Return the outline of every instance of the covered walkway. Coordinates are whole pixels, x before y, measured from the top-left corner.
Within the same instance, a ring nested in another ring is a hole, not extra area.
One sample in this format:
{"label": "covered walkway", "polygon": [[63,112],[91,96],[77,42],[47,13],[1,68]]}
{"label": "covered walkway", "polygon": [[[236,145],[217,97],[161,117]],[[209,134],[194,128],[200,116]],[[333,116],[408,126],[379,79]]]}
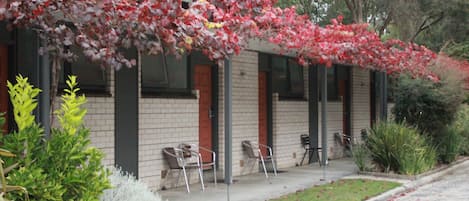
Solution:
{"label": "covered walkway", "polygon": [[[230,201],[263,201],[279,197],[280,196],[317,185],[323,184],[332,180],[336,180],[349,175],[353,174],[357,171],[355,165],[351,159],[330,160],[327,169],[327,181],[319,181],[323,176],[323,169],[316,163],[308,165],[286,169],[282,169],[283,172],[278,174],[278,176],[271,176],[268,181],[262,172],[233,178],[234,183],[230,188]],[[222,201],[227,200],[227,186],[223,183],[219,183],[216,188],[212,182],[206,182],[207,187],[204,193],[200,191],[200,184],[195,184],[191,186],[192,193],[188,194],[183,187],[161,191],[158,192],[162,196],[163,200],[174,201]]]}

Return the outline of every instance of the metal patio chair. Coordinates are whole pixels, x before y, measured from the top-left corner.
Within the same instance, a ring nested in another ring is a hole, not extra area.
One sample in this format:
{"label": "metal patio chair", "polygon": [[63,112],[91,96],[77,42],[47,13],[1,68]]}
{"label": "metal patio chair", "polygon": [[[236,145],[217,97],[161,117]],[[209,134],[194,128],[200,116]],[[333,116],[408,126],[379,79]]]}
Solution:
{"label": "metal patio chair", "polygon": [[191,162],[186,159],[188,159],[187,150],[185,150],[173,147],[167,147],[163,148],[163,153],[166,160],[169,166],[169,170],[167,174],[169,174],[170,171],[174,170],[178,170],[178,177],[177,181],[178,183],[180,179],[180,175],[181,171],[183,172],[185,181],[186,187],[187,192],[190,193],[189,181],[187,175],[187,170],[190,169],[194,169],[198,170],[201,183],[202,191],[204,191],[205,190],[203,178],[202,173],[202,166],[200,163],[200,161],[198,153],[194,152],[189,152],[191,157],[193,156],[197,158],[196,162]]}
{"label": "metal patio chair", "polygon": [[341,132],[337,132],[333,134],[336,142],[343,147],[344,154],[349,157],[353,156],[352,155],[352,147],[355,140],[353,136],[345,134]]}
{"label": "metal patio chair", "polygon": [[[247,141],[242,141],[242,146],[244,151],[247,153],[248,157],[248,164],[251,160],[256,162],[261,161],[266,178],[268,178],[268,176],[265,163],[267,161],[271,161],[274,172],[274,175],[277,176],[277,171],[274,159],[274,156],[271,147],[266,145],[253,143],[250,141],[245,140]],[[268,149],[268,155],[264,157],[262,154],[261,149]],[[254,162],[253,167],[255,164]]]}
{"label": "metal patio chair", "polygon": [[309,153],[309,156],[308,163],[311,163],[312,158],[315,154],[317,158],[320,166],[322,166],[322,163],[319,155],[319,151],[323,150],[319,147],[311,147],[310,144],[310,140],[309,135],[305,134],[303,134],[300,136],[301,144],[302,146],[305,151],[301,161],[299,165],[303,165],[304,160],[307,154]]}
{"label": "metal patio chair", "polygon": [[[189,150],[195,153],[199,156],[201,167],[202,165],[202,170],[204,170],[207,168],[212,168],[213,172],[214,182],[215,186],[217,185],[216,158],[216,153],[212,150],[205,147],[200,146],[196,144],[192,144],[182,143],[178,146],[184,150]],[[202,156],[207,156],[207,155],[211,157],[212,161],[204,161],[204,157]],[[202,172],[202,177],[203,175],[203,171]]]}

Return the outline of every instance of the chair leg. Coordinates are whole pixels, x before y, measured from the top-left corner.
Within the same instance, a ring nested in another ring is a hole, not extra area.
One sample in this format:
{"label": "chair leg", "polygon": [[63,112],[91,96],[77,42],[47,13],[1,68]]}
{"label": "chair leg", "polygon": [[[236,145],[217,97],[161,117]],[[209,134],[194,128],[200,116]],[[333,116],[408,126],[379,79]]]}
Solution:
{"label": "chair leg", "polygon": [[268,175],[266,169],[265,163],[262,155],[260,155],[260,159],[262,163],[263,169],[266,177],[268,180]]}
{"label": "chair leg", "polygon": [[246,166],[247,164],[248,166],[251,162],[252,164],[249,166],[252,168],[249,170],[249,174],[250,174],[253,172],[253,168],[254,168],[256,161],[257,163],[257,158],[255,161],[250,159],[251,158],[248,158]]}
{"label": "chair leg", "polygon": [[202,168],[200,167],[198,168],[201,185],[202,189],[203,192],[205,189],[204,182]]}
{"label": "chair leg", "polygon": [[216,165],[214,161],[213,169],[214,179],[214,183],[216,187],[217,185],[217,178]]}
{"label": "chair leg", "polygon": [[273,169],[274,169],[274,175],[277,176],[278,174],[277,175],[277,170],[274,158],[275,157],[271,156],[271,160]]}
{"label": "chair leg", "polygon": [[306,149],[304,153],[304,154],[300,163],[300,165],[303,165],[304,160],[308,151]]}
{"label": "chair leg", "polygon": [[165,187],[166,187],[167,181],[171,171],[171,169],[168,169],[168,170],[164,178],[162,186]]}
{"label": "chair leg", "polygon": [[311,164],[314,153],[314,148],[312,151],[310,148],[309,153],[308,165],[309,164]]}
{"label": "chair leg", "polygon": [[[178,185],[180,180],[181,170],[178,171],[178,176],[176,182],[176,187]],[[168,173],[169,173],[169,172],[168,171]]]}
{"label": "chair leg", "polygon": [[190,191],[188,179],[186,171],[185,166],[182,166],[182,168],[184,175],[186,187],[187,192],[190,193]]}

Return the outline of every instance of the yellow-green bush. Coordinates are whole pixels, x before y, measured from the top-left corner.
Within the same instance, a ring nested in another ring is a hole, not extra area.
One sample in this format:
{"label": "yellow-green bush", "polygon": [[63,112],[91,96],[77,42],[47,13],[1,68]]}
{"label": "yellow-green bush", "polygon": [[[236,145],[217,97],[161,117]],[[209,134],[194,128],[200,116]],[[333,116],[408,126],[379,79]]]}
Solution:
{"label": "yellow-green bush", "polygon": [[[32,112],[37,105],[35,99],[39,91],[28,83],[27,79],[19,76],[16,84],[8,84],[11,99],[12,105],[16,123],[20,130],[0,138],[0,142],[8,149],[18,156],[19,164],[18,170],[11,171],[6,179],[10,183],[23,186],[28,190],[31,200],[42,200],[53,201],[70,200],[97,201],[104,190],[110,187],[107,171],[101,163],[103,156],[102,152],[95,148],[90,146],[89,131],[83,125],[83,119],[86,113],[82,106],[87,100],[83,96],[77,96],[78,89],[75,77],[70,77],[67,83],[69,87],[62,97],[63,102],[60,110],[56,112],[62,129],[52,129],[52,133],[49,139],[45,140],[43,128],[35,122]],[[23,192],[9,193],[6,198],[19,201],[24,200]],[[13,160],[5,160],[6,165],[13,164]]]}

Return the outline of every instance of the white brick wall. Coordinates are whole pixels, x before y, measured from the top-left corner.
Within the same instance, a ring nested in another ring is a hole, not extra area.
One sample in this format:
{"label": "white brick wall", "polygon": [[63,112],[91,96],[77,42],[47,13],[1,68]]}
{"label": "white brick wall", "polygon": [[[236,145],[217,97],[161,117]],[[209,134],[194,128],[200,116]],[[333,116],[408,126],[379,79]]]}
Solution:
{"label": "white brick wall", "polygon": [[371,120],[370,114],[371,110],[370,105],[370,75],[369,71],[361,68],[355,67],[352,70],[352,112],[351,116],[352,120],[352,134],[358,141],[361,136],[360,134],[362,129],[370,128],[370,118]]}
{"label": "white brick wall", "polygon": [[[232,124],[232,155],[233,175],[248,174],[251,167],[246,167],[245,161],[246,157],[242,149],[241,142],[244,140],[250,140],[254,142],[258,142],[258,52],[243,51],[240,55],[233,57],[232,61],[233,89]],[[219,69],[219,149],[220,169],[223,169],[224,165],[224,80],[224,70],[222,66]],[[241,161],[243,160],[244,166],[241,168]]]}
{"label": "white brick wall", "polygon": [[[162,150],[165,147],[175,147],[182,143],[198,143],[198,126],[199,122],[198,107],[198,98],[179,99],[159,98],[144,98],[141,94],[141,69],[139,66],[139,85],[139,107],[138,156],[138,163],[139,179],[146,183],[150,188],[155,190],[160,188],[165,181],[167,185],[173,185],[174,181],[171,183],[172,178],[162,179],[161,171],[169,169],[163,157]],[[198,180],[192,179],[193,182]],[[196,174],[192,174],[193,178]]]}
{"label": "white brick wall", "polygon": [[153,189],[158,189],[163,181],[161,178],[161,171],[167,169],[167,165],[163,158],[162,150],[164,147],[175,146],[183,142],[190,143],[198,143],[198,99],[175,99],[153,98],[139,98],[139,146],[138,150],[139,154],[138,162],[139,174],[139,178]]}
{"label": "white brick wall", "polygon": [[[343,147],[339,144],[337,142],[334,137],[334,133],[343,133],[343,105],[341,101],[328,101],[327,104],[327,134],[328,154],[328,158],[333,159],[339,158],[343,156]],[[322,144],[322,128],[321,121],[322,123],[321,105],[321,101],[318,104],[318,113],[319,111],[318,118],[318,139],[319,147],[323,147]]]}
{"label": "white brick wall", "polygon": [[90,134],[91,144],[96,147],[101,149],[104,152],[105,156],[103,164],[107,166],[114,166],[114,115],[114,97],[108,97],[104,98],[100,97],[89,97],[85,107],[89,110],[85,118],[85,126],[90,129]]}
{"label": "white brick wall", "polygon": [[300,138],[301,134],[309,134],[308,111],[308,101],[279,101],[278,94],[274,94],[273,97],[273,148],[276,155],[278,168],[292,167],[299,163],[304,152],[304,150],[301,146]]}

